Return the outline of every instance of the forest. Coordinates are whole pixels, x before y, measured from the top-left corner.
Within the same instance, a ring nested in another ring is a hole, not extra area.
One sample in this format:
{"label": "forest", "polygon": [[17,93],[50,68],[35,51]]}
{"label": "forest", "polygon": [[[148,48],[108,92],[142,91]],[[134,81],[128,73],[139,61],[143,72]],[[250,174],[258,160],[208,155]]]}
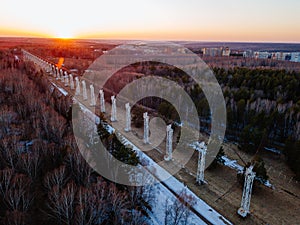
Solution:
{"label": "forest", "polygon": [[[51,86],[42,71],[37,71],[33,64],[14,59],[14,54],[8,51],[0,51],[0,197],[0,224],[147,224],[151,208],[152,196],[150,187],[129,187],[116,184],[105,179],[92,170],[82,157],[79,151],[72,132],[71,113],[73,103],[71,97],[62,95],[58,90]],[[233,68],[227,70],[216,66],[213,70],[222,88],[227,108],[227,120],[226,141],[237,142],[241,150],[254,155],[265,150],[265,147],[273,147],[279,150],[279,154],[283,154],[287,163],[296,174],[296,179],[300,180],[300,121],[300,73],[282,70],[270,69],[261,69]],[[184,74],[177,69],[161,65],[157,67],[147,64],[133,65],[136,72],[133,77],[137,78],[144,74],[156,74],[160,76],[166,76],[177,81],[184,87],[196,104],[201,122],[203,132],[210,133],[210,114],[208,104],[199,86],[194,83]],[[105,132],[105,122],[98,126],[98,131],[102,141],[115,157],[135,166],[139,161],[135,153],[120,142],[115,135]],[[178,121],[178,115],[168,103],[159,99],[151,99],[149,107],[154,108],[169,121]],[[179,198],[175,205],[166,209],[166,224],[173,224],[178,216],[178,212],[186,210]],[[134,108],[133,122],[137,127],[142,125],[141,114],[140,110]],[[132,66],[124,70],[132,73]],[[127,77],[120,84],[125,85]],[[112,88],[118,90],[120,86]]]}
{"label": "forest", "polygon": [[[295,179],[300,180],[300,153],[299,149],[300,139],[300,76],[299,72],[283,70],[284,69],[270,69],[237,67],[228,69],[217,67],[213,67],[212,69],[222,89],[227,109],[227,119],[225,141],[237,143],[240,149],[250,154],[257,155],[271,148],[268,154],[283,155],[288,165],[296,174]],[[194,82],[189,76],[182,71],[172,66],[159,63],[149,62],[142,62],[124,68],[109,79],[106,85],[108,89],[117,93],[128,83],[143,76],[155,75],[166,77],[177,82],[189,94],[196,106],[201,124],[200,131],[210,134],[211,114],[207,100],[199,85]],[[177,114],[172,105],[162,99],[154,97],[149,97],[139,103],[153,110],[163,116],[167,123],[176,122],[180,122]],[[143,121],[141,110],[134,110],[133,121],[136,126],[141,126]]]}
{"label": "forest", "polygon": [[[72,132],[71,113],[72,97],[62,95],[58,90],[51,86],[42,71],[37,71],[33,64],[15,60],[12,54],[8,52],[0,52],[0,113],[0,210],[0,224],[10,225],[39,224],[147,224],[148,212],[151,212],[150,202],[152,197],[150,187],[133,187],[119,185],[105,179],[92,170],[80,154]],[[111,140],[114,145],[114,151],[119,153],[118,157],[129,156],[129,159],[125,157],[125,162],[137,164],[138,160],[137,156],[119,142],[117,142],[113,134],[106,140]]]}
{"label": "forest", "polygon": [[300,74],[296,72],[290,72],[283,70],[259,69],[235,68],[227,71],[219,68],[214,68],[215,75],[222,87],[227,106],[227,128],[226,135],[229,140],[233,140],[238,142],[241,150],[254,154],[265,149],[263,147],[275,147],[285,155],[289,166],[293,169],[298,180],[300,179],[300,153],[299,149],[300,139]]}

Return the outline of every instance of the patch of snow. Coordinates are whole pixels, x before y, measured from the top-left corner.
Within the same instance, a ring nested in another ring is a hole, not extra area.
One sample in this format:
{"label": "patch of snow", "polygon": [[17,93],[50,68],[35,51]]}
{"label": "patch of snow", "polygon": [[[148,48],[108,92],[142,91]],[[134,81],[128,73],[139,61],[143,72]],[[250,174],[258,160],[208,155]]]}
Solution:
{"label": "patch of snow", "polygon": [[[166,202],[168,201],[169,204],[172,204],[175,200],[176,202],[176,197],[164,186],[160,183],[158,183],[154,185],[155,202],[152,206],[153,213],[151,213],[151,217],[156,221],[156,224],[164,224]],[[204,222],[197,216],[193,213],[192,212],[190,216],[189,216],[187,224],[192,225],[202,225],[207,224]],[[217,223],[215,224],[219,224],[221,223]]]}
{"label": "patch of snow", "polygon": [[270,182],[268,179],[264,184],[266,186],[272,188],[274,187]]}
{"label": "patch of snow", "polygon": [[[162,190],[165,189],[163,196],[159,196],[159,200],[160,204],[156,204],[152,207],[159,208],[155,215],[159,218],[164,218],[164,216],[157,216],[161,213],[164,213],[164,209],[166,201],[166,197],[175,200],[175,196],[170,190],[178,194],[185,190],[187,194],[193,197],[197,201],[193,208],[200,214],[202,215],[209,221],[213,224],[230,224],[232,223],[225,218],[215,210],[213,209],[205,202],[197,196],[187,187],[181,182],[171,175],[170,178],[164,181],[165,186],[160,183],[155,184],[155,187],[159,186],[158,190]],[[125,138],[123,138],[123,145],[130,145],[132,148],[138,155],[142,163],[144,161],[148,163],[148,165],[152,165],[156,164],[152,159],[138,148],[131,142]],[[164,174],[168,172],[161,167],[156,165],[156,170],[150,172],[156,177],[158,178],[166,176]],[[194,222],[188,223],[189,224],[206,224],[201,220],[196,223],[196,217],[199,221],[200,218],[193,213],[191,217]],[[160,221],[162,225],[164,221]]]}
{"label": "patch of snow", "polygon": [[206,149],[207,151],[207,147],[205,143],[206,142],[201,141],[203,142],[198,143],[200,142],[195,142],[188,145],[197,151],[200,151],[201,153],[202,149]]}
{"label": "patch of snow", "polygon": [[[235,170],[239,173],[243,173],[244,169],[244,167],[238,164],[237,161],[238,160],[234,160],[230,159],[226,156],[224,156],[220,157],[224,160],[224,165]],[[258,180],[267,187],[271,188],[275,188],[274,187],[270,182],[269,180],[263,180],[259,178],[255,177],[256,180]]]}
{"label": "patch of snow", "polygon": [[224,160],[224,165],[235,170],[239,173],[243,173],[244,167],[238,164],[237,161],[238,160],[234,160],[230,159],[226,156],[225,156],[220,157]]}
{"label": "patch of snow", "polygon": [[26,142],[26,147],[31,146],[33,145],[33,141],[30,141]]}
{"label": "patch of snow", "polygon": [[175,121],[174,124],[179,127],[181,127],[185,124],[182,122],[180,122],[180,123]]}
{"label": "patch of snow", "polygon": [[62,88],[58,87],[55,83],[51,82],[53,86],[54,86],[65,96],[69,95],[67,94],[69,93]]}
{"label": "patch of snow", "polygon": [[[162,180],[159,178],[169,176],[170,178],[164,181],[164,185],[160,182],[156,182],[154,185],[154,191],[156,200],[152,207],[153,212],[152,216],[155,220],[154,224],[164,224],[165,205],[167,199],[172,202],[176,200],[176,196],[171,192],[174,192],[179,195],[185,189],[186,194],[192,196],[195,200],[195,204],[193,207],[197,212],[205,217],[209,221],[213,224],[219,225],[226,224],[233,224],[225,218],[215,210],[213,209],[205,202],[197,196],[187,187],[181,182],[174,177],[169,174],[166,170],[159,166],[147,155],[126,138],[122,136],[124,146],[125,145],[130,145],[137,154],[140,159],[141,163],[145,163],[149,165],[155,165],[155,170],[149,171],[155,179]],[[77,102],[82,110],[88,117],[92,121],[100,123],[100,118],[92,112],[86,107],[75,99],[73,97],[74,102]],[[188,224],[192,225],[196,225],[206,224],[201,218],[191,211],[191,215],[189,218]],[[107,124],[106,128],[109,133],[115,132],[115,129],[111,125]],[[67,92],[54,84],[53,85],[57,87],[60,91],[63,90],[62,94]]]}
{"label": "patch of snow", "polygon": [[263,148],[267,151],[269,151],[280,155],[281,154],[283,153],[278,149],[274,148],[265,147]]}

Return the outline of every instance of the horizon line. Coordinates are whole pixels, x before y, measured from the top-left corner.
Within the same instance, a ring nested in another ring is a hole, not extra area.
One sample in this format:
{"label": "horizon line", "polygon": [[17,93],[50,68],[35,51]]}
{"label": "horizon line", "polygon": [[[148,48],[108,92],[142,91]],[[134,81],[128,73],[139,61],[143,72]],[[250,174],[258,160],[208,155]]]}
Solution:
{"label": "horizon line", "polygon": [[209,43],[210,42],[215,43],[219,43],[223,42],[228,43],[255,43],[286,44],[300,44],[300,41],[281,41],[261,40],[252,40],[254,41],[248,40],[202,40],[196,39],[198,40],[184,39],[146,39],[148,38],[140,39],[120,38],[113,38],[93,37],[69,37],[71,38],[53,37],[31,36],[11,35],[0,35],[0,38],[23,38],[44,39],[48,39],[67,40],[93,40],[114,41],[155,41],[176,42],[205,42]]}

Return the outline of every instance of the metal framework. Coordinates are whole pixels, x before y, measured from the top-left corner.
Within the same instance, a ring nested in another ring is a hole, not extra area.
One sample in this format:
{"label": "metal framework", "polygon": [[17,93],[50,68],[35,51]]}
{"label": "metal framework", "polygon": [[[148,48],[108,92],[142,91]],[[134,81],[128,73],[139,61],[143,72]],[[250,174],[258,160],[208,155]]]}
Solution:
{"label": "metal framework", "polygon": [[207,147],[204,142],[200,142],[202,143],[198,144],[197,148],[199,152],[198,164],[197,171],[196,182],[199,184],[204,184],[205,182],[204,178],[205,162],[206,157]]}
{"label": "metal framework", "polygon": [[252,171],[253,167],[253,165],[252,165],[246,169],[245,176],[244,186],[241,203],[241,207],[238,210],[238,214],[243,217],[246,217],[249,212],[250,214],[250,203],[252,191],[253,183],[256,174]]}

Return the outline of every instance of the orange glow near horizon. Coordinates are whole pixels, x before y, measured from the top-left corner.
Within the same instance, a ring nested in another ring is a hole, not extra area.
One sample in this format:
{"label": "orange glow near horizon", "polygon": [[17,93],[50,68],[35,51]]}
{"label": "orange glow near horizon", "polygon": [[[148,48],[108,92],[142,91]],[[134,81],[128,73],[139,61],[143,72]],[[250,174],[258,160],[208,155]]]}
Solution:
{"label": "orange glow near horizon", "polygon": [[68,33],[60,32],[62,33],[58,33],[52,38],[70,39],[74,38],[74,35]]}
{"label": "orange glow near horizon", "polygon": [[48,34],[39,32],[31,31],[27,31],[7,29],[0,29],[0,37],[29,37],[48,38],[71,39],[108,39],[131,40],[170,40],[178,41],[182,40],[191,41],[226,41],[233,42],[237,41],[246,42],[285,42],[300,43],[300,34],[290,34],[289,36],[294,38],[287,38],[283,35],[277,34],[277,35],[265,33],[254,34],[250,31],[239,35],[234,35],[234,36],[230,33],[222,33],[222,37],[219,33],[213,32],[203,32],[199,33],[193,32],[184,32],[184,34],[173,32],[162,32],[158,34],[150,32],[98,32],[91,32],[82,34],[72,35],[74,34],[62,33],[58,32],[55,34]]}
{"label": "orange glow near horizon", "polygon": [[53,37],[52,35],[43,33],[38,31],[34,31],[24,30],[16,28],[15,29],[11,28],[6,28],[0,27],[0,37],[35,37],[48,38]]}
{"label": "orange glow near horizon", "polygon": [[67,39],[74,38],[83,38],[161,40],[238,41],[253,42],[257,41],[272,42],[300,42],[300,15],[297,11],[300,7],[300,1],[294,0],[282,1],[278,0],[254,0],[250,1],[230,0],[225,1],[221,0],[206,1],[202,0],[190,0],[185,3],[179,0],[158,0],[146,1],[142,4],[137,0],[130,0],[126,1],[116,0],[107,1],[87,0],[83,3],[54,0],[46,4],[36,0],[19,1],[13,0],[1,3],[0,14],[0,36],[50,37]]}
{"label": "orange glow near horizon", "polygon": [[234,29],[228,29],[224,30],[218,29],[215,32],[213,29],[201,30],[189,30],[185,29],[179,30],[165,30],[157,32],[149,30],[141,31],[137,30],[119,31],[110,31],[102,32],[92,31],[80,33],[81,32],[69,32],[63,29],[50,33],[42,32],[35,30],[24,30],[16,28],[14,29],[4,29],[0,27],[0,37],[32,37],[49,38],[72,39],[78,38],[89,39],[108,39],[141,40],[169,40],[206,41],[230,41],[261,42],[300,42],[300,30],[295,29],[288,32],[276,31],[272,33],[262,29],[257,29],[257,33],[250,30],[244,30],[238,34]]}

